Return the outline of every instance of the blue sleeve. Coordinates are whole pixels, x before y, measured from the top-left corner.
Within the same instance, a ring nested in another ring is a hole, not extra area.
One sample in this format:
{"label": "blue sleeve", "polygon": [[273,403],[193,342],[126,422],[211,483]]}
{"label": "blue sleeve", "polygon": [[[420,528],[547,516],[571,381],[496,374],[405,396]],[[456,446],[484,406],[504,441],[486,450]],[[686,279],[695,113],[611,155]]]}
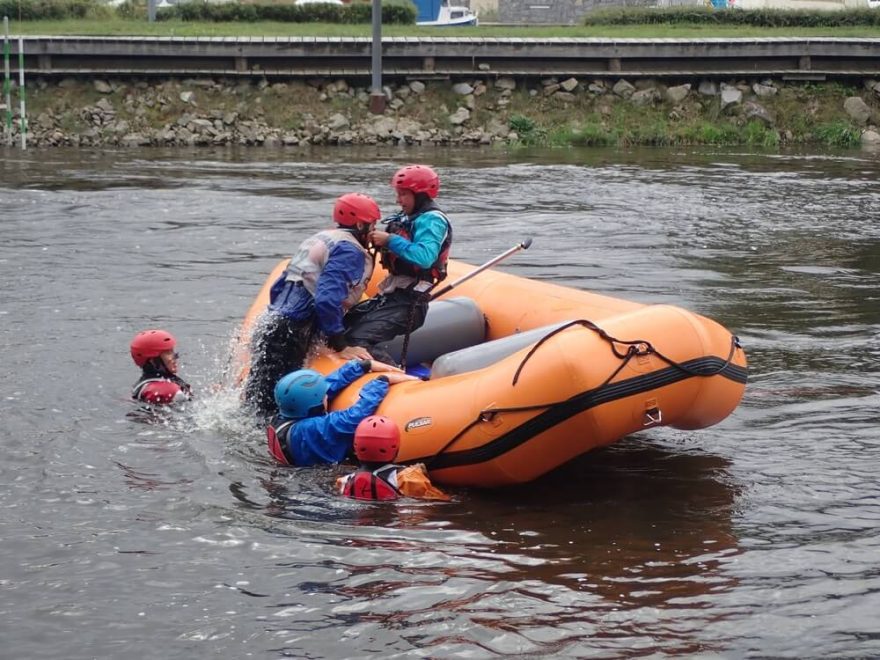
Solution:
{"label": "blue sleeve", "polygon": [[296,423],[291,429],[288,442],[296,466],[306,467],[321,464],[342,462],[353,445],[354,434],[358,424],[365,418],[374,413],[388,392],[389,384],[385,379],[376,379],[364,386],[357,402],[347,409],[330,413],[322,416],[307,418]]}
{"label": "blue sleeve", "polygon": [[331,401],[346,387],[366,373],[358,360],[350,360],[337,369],[326,376],[326,381],[328,385],[327,397]]}
{"label": "blue sleeve", "polygon": [[363,278],[365,263],[364,255],[357,247],[345,241],[339,241],[330,251],[327,262],[317,281],[314,302],[318,325],[321,331],[328,335],[335,335],[344,332],[342,318],[344,313],[343,303],[349,294],[350,286]]}
{"label": "blue sleeve", "polygon": [[448,224],[437,212],[429,211],[419,216],[413,224],[413,234],[411,242],[402,236],[395,234],[390,236],[387,245],[392,252],[399,257],[423,269],[428,269],[437,261],[444,241],[448,232]]}

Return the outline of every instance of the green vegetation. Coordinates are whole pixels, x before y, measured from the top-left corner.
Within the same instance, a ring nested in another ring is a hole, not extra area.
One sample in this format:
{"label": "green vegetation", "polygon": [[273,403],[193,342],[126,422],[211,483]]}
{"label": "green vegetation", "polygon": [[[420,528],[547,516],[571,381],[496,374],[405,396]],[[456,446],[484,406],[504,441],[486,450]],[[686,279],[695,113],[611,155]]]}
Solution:
{"label": "green vegetation", "polygon": [[[448,133],[453,141],[466,131],[488,128],[496,136],[499,121],[516,134],[514,146],[746,145],[765,148],[802,144],[831,147],[852,147],[860,144],[861,132],[842,107],[848,96],[864,95],[862,88],[839,83],[777,83],[777,94],[757,99],[767,113],[737,105],[722,112],[718,97],[702,96],[694,90],[678,105],[665,100],[665,88],[658,84],[658,99],[639,105],[608,92],[586,91],[583,86],[571,95],[545,94],[536,80],[505,94],[486,80],[488,89],[475,102],[469,122],[463,128],[450,125],[449,115],[462,101],[447,81],[429,81],[423,102],[405,104],[395,114]],[[0,0],[0,14],[9,13],[15,34],[370,37],[369,2],[343,6],[295,6],[281,0],[221,5],[194,2],[160,14],[161,20],[151,24],[145,20],[146,0],[128,0],[114,11],[97,0]],[[622,9],[593,14],[580,26],[447,28],[441,31],[413,26],[412,6],[404,0],[383,3],[383,36],[403,36],[672,38],[800,36],[878,37],[880,10],[835,12],[717,11],[702,8]],[[235,113],[285,130],[320,124],[335,112],[343,113],[355,126],[368,117],[367,108],[350,94],[323,96],[317,87],[295,81],[259,87],[244,81],[234,86],[198,90],[198,112]],[[66,89],[42,86],[32,96],[31,110],[37,117],[42,111],[66,132],[85,130],[81,110],[101,97],[89,86]],[[177,97],[181,82],[168,80],[167,86],[146,92],[153,100],[141,111],[145,130],[174,124],[181,115],[194,111]],[[140,116],[117,106],[118,116],[134,126]],[[879,118],[877,98],[867,95],[875,126]],[[737,81],[748,97],[752,91],[742,81]]]}
{"label": "green vegetation", "polygon": [[[429,36],[470,37],[559,38],[718,38],[795,37],[878,37],[878,29],[874,27],[757,28],[748,26],[713,25],[662,25],[507,27],[482,26],[469,28],[436,28],[399,25],[383,25],[382,34],[388,37],[425,37]],[[17,13],[10,13],[10,29],[15,34],[106,36],[240,36],[244,37],[255,36],[279,37],[290,36],[319,37],[371,37],[370,24],[288,23],[264,21],[252,22],[192,22],[170,19],[152,23],[140,18],[81,19],[17,21]]]}
{"label": "green vegetation", "polygon": [[781,9],[717,10],[710,7],[692,6],[677,6],[664,8],[647,7],[635,8],[620,7],[591,13],[584,18],[584,24],[592,26],[607,25],[711,25],[750,26],[764,28],[813,28],[863,26],[880,27],[880,12],[868,8],[827,11],[785,10]]}
{"label": "green vegetation", "polygon": [[772,125],[748,115],[744,106],[736,106],[722,111],[717,97],[704,97],[694,91],[678,106],[664,100],[652,105],[637,106],[612,94],[600,95],[578,94],[574,102],[562,102],[552,97],[531,99],[517,91],[511,98],[508,125],[518,135],[518,143],[523,146],[605,146],[744,145],[773,149],[784,145],[807,144],[825,147],[855,147],[859,145],[861,131],[848,116],[843,107],[844,98],[860,94],[857,88],[835,83],[801,85],[790,83],[781,87],[775,96],[760,99],[760,103],[774,120]]}
{"label": "green vegetation", "polygon": [[[759,99],[774,120],[772,124],[749,116],[744,105],[721,111],[718,97],[705,97],[694,91],[678,105],[662,100],[641,107],[610,93],[595,95],[582,91],[574,94],[574,101],[529,94],[529,88],[518,88],[508,95],[491,86],[480,97],[465,132],[501,122],[517,134],[512,147],[639,146],[739,145],[770,149],[798,145],[827,148],[851,148],[859,146],[861,131],[843,110],[843,99],[859,91],[845,86],[783,85],[775,96]],[[372,120],[365,104],[346,93],[323,94],[322,87],[297,81],[260,85],[249,81],[207,87],[197,81],[171,80],[148,85],[119,82],[113,95],[101,94],[88,82],[35,86],[29,97],[30,114],[39,125],[42,114],[68,134],[88,132],[89,109],[104,97],[112,102],[116,111],[115,120],[123,120],[139,130],[176,126],[179,118],[186,115],[214,118],[230,114],[287,131],[312,127],[316,133],[334,112],[345,114],[353,127]],[[428,81],[421,102],[406,103],[395,115],[420,123],[426,129],[433,127],[457,135],[449,120],[449,112],[460,103],[444,81]],[[181,91],[191,90],[199,102],[196,107],[181,98]]]}
{"label": "green vegetation", "polygon": [[816,141],[827,146],[836,147],[854,147],[859,145],[860,141],[860,131],[849,122],[841,119],[836,119],[830,122],[820,124],[816,126],[813,132]]}
{"label": "green vegetation", "polygon": [[[229,2],[217,3],[186,2],[159,10],[156,18],[162,21],[175,20],[200,22],[243,22],[272,21],[288,23],[301,23],[318,22],[338,24],[371,24],[372,14],[372,5],[363,1],[346,5],[337,5],[316,3],[299,6],[294,4]],[[382,23],[387,24],[414,25],[416,20],[415,6],[408,2],[387,2],[382,3]]]}
{"label": "green vegetation", "polygon": [[[249,23],[258,22],[349,24],[371,25],[372,3],[362,1],[344,5],[320,4],[295,5],[291,2],[262,0],[258,2],[235,2],[213,3],[191,1],[160,9],[157,13],[157,21]],[[0,0],[0,16],[4,15],[21,24],[36,21],[78,21],[84,19],[95,21],[122,20],[131,26],[146,23],[147,0],[127,0],[114,9],[100,0]],[[407,0],[385,0],[382,4],[382,21],[387,24],[414,25],[416,18],[415,6]]]}
{"label": "green vegetation", "polygon": [[[114,10],[99,0],[0,0],[0,14],[9,16],[12,30],[17,34],[204,36],[270,36],[367,37],[371,35],[371,3],[363,0],[344,6],[312,4],[298,7],[285,0],[257,0],[219,4],[194,1],[159,10],[155,24],[146,21],[146,0],[128,0]],[[870,9],[817,12],[766,10],[715,10],[699,7],[645,8],[620,8],[588,14],[582,25],[562,26],[482,26],[437,29],[415,26],[414,6],[407,0],[384,0],[383,5],[383,34],[387,36],[438,36],[564,38],[591,37],[623,38],[788,37],[877,37],[880,24],[880,11]]]}

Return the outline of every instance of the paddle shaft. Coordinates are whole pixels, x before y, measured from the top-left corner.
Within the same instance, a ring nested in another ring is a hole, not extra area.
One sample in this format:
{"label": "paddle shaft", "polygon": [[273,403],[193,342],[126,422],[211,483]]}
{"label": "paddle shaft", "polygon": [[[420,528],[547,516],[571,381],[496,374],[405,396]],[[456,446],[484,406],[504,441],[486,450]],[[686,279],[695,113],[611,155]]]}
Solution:
{"label": "paddle shaft", "polygon": [[431,294],[431,301],[447,293],[461,284],[519,251],[528,249],[533,241],[530,237],[521,242],[478,267],[474,270],[440,289],[440,290]]}

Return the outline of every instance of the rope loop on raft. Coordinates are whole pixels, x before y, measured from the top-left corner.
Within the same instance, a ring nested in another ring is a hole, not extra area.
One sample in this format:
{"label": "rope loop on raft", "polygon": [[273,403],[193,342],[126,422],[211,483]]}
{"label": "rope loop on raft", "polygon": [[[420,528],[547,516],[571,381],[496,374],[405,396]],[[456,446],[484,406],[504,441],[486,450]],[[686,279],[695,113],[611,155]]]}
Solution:
{"label": "rope loop on raft", "polygon": [[[624,367],[634,356],[654,355],[667,364],[691,376],[709,377],[714,376],[724,371],[730,364],[737,348],[742,348],[739,339],[736,335],[731,335],[731,344],[729,353],[724,363],[714,371],[706,373],[689,368],[668,357],[658,350],[648,340],[623,340],[612,336],[594,323],[586,319],[581,319],[572,321],[549,332],[534,345],[523,359],[516,371],[511,384],[515,386],[525,365],[543,344],[554,336],[565,330],[575,326],[580,326],[593,331],[610,344],[611,350],[622,362],[603,383],[600,387],[609,383]],[[627,347],[624,351],[619,350],[618,346]]]}
{"label": "rope loop on raft", "polygon": [[[537,342],[523,359],[515,373],[512,384],[515,386],[526,363],[546,341],[564,330],[576,326],[580,326],[596,332],[601,338],[609,342],[612,351],[621,361],[620,365],[595,389],[599,390],[611,382],[634,357],[652,354],[671,366],[690,376],[711,377],[723,372],[730,364],[737,348],[741,348],[739,338],[732,334],[730,350],[726,360],[719,368],[707,373],[699,372],[674,361],[657,350],[648,340],[623,340],[613,337],[594,323],[585,319],[579,319],[568,323],[551,331]],[[425,462],[428,469],[439,456],[444,453],[474,426],[491,421],[497,414],[502,413],[547,409],[566,404],[566,400],[553,402],[502,408],[492,408],[481,410],[475,419],[468,423],[431,457]],[[627,348],[618,351],[618,345]]]}

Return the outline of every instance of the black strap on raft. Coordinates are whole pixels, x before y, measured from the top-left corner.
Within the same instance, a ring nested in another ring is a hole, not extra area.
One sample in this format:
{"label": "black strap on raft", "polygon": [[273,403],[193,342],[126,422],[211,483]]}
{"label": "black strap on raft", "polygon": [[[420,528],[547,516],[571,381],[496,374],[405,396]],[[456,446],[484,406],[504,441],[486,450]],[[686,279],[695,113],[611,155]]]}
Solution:
{"label": "black strap on raft", "polygon": [[[725,362],[720,367],[709,373],[700,372],[676,362],[656,350],[650,342],[642,340],[625,341],[614,338],[591,321],[582,319],[573,321],[551,331],[537,342],[523,359],[516,371],[512,383],[515,386],[526,363],[547,340],[566,329],[576,326],[584,327],[595,332],[609,343],[615,356],[622,360],[620,365],[594,390],[599,390],[608,385],[634,356],[653,354],[671,366],[690,376],[711,377],[723,372],[730,364],[735,354],[736,349],[742,347],[738,338],[732,334],[730,351]],[[496,415],[500,413],[518,412],[547,409],[566,404],[567,400],[553,402],[503,408],[493,408],[480,411],[479,415],[465,426],[431,457],[425,462],[427,469],[442,454],[472,428],[480,423],[490,421]],[[627,347],[625,351],[619,351],[618,345]]]}
{"label": "black strap on raft", "polygon": [[[581,326],[593,331],[609,343],[615,356],[623,360],[621,364],[600,387],[606,385],[633,357],[653,354],[669,365],[691,376],[710,377],[722,372],[727,368],[733,358],[736,348],[740,347],[739,339],[732,334],[730,352],[725,362],[715,371],[708,373],[699,372],[689,368],[669,358],[656,349],[648,340],[621,340],[612,336],[591,321],[579,318],[551,331],[537,342],[521,362],[511,384],[515,386],[526,363],[548,339],[567,329],[576,326]],[[626,350],[622,353],[618,349],[618,345],[626,346]]]}
{"label": "black strap on raft", "polygon": [[[406,359],[411,336],[413,323],[414,323],[416,307],[422,295],[429,295],[431,290],[436,285],[432,285],[424,294],[412,290],[413,296],[409,306],[409,311],[407,319],[407,325],[403,340],[399,362],[399,367],[405,371],[407,366]],[[416,283],[417,286],[421,280]]]}

